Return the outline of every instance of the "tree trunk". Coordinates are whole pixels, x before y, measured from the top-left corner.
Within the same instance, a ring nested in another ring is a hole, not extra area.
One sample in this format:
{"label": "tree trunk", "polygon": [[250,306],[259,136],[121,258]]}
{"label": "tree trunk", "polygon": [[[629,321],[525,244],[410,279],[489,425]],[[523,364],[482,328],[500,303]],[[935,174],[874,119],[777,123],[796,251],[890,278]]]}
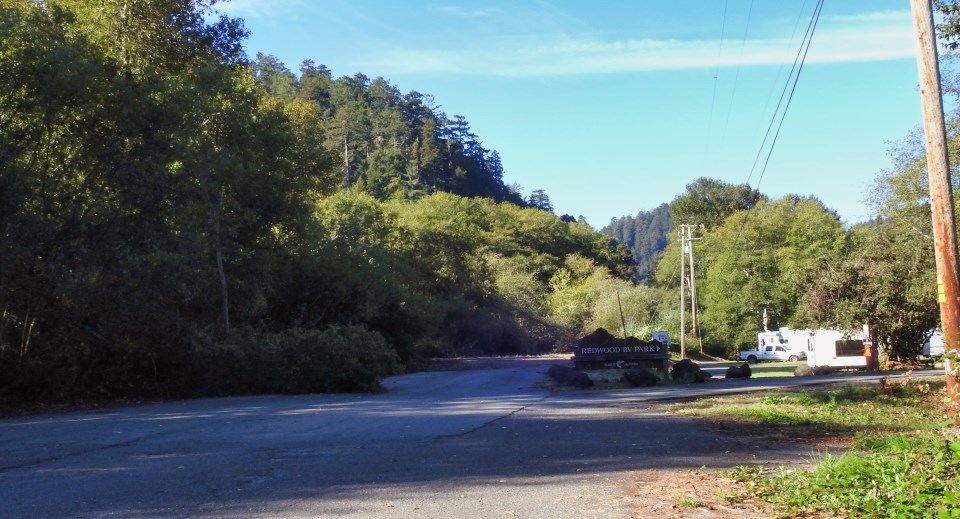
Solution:
{"label": "tree trunk", "polygon": [[222,315],[225,333],[229,335],[230,329],[229,302],[228,288],[223,261],[221,241],[220,209],[223,204],[222,194],[217,205],[213,219],[215,258],[219,279],[222,310]]}

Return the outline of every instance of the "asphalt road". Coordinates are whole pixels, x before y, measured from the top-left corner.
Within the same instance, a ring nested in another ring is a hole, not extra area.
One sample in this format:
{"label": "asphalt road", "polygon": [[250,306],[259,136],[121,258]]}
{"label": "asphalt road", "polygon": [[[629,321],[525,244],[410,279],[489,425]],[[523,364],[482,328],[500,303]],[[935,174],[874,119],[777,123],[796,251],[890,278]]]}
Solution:
{"label": "asphalt road", "polygon": [[793,444],[765,450],[747,439],[725,436],[690,419],[662,414],[651,408],[652,402],[701,394],[761,390],[786,384],[830,382],[830,378],[760,379],[613,391],[548,391],[537,387],[548,364],[519,360],[504,369],[420,373],[388,378],[386,394],[269,396],[181,401],[93,412],[82,412],[0,420],[0,518],[198,517],[205,518],[265,517],[278,518],[335,517],[382,518],[503,518],[628,517],[636,500],[673,496],[633,496],[630,471],[652,467],[671,468],[728,467],[746,463],[802,463],[810,448]]}

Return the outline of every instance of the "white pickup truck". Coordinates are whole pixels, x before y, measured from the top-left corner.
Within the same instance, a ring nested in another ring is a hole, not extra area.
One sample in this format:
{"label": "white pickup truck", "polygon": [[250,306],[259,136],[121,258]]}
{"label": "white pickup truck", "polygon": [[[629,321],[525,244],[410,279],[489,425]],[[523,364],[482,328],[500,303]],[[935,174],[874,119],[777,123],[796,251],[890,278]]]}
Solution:
{"label": "white pickup truck", "polygon": [[757,349],[745,350],[740,352],[740,359],[752,364],[763,361],[797,361],[806,357],[806,352],[793,350],[787,348],[781,345],[767,345]]}

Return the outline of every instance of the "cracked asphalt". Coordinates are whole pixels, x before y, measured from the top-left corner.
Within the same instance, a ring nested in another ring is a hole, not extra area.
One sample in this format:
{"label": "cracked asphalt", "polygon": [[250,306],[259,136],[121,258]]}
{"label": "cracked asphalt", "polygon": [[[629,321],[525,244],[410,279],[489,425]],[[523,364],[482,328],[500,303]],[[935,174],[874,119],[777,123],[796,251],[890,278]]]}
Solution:
{"label": "cracked asphalt", "polygon": [[[387,392],[375,395],[320,395],[243,397],[170,402],[99,411],[0,419],[0,518],[89,518],[126,517],[275,518],[338,517],[375,518],[506,518],[629,517],[634,500],[666,499],[674,496],[633,496],[631,472],[652,468],[722,468],[748,463],[802,464],[810,449],[799,444],[761,450],[753,442],[723,435],[691,419],[659,413],[655,408],[657,400],[687,398],[698,394],[765,390],[785,384],[831,382],[827,379],[761,379],[626,390],[549,391],[538,387],[550,362],[518,359],[499,369],[415,373],[386,379]],[[867,373],[842,378],[869,381]]]}

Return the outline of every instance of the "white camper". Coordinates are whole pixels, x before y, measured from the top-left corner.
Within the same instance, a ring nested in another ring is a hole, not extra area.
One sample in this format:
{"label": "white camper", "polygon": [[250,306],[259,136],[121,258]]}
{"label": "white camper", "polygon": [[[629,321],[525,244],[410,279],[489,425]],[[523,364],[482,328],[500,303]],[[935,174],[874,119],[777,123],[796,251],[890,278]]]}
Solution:
{"label": "white camper", "polygon": [[929,357],[938,357],[944,355],[944,342],[942,330],[938,328],[932,332],[930,337],[923,345],[922,354]]}
{"label": "white camper", "polygon": [[842,369],[867,369],[867,358],[864,354],[866,346],[865,339],[868,335],[866,330],[848,332],[832,329],[804,329],[796,330],[784,327],[774,331],[767,331],[759,332],[757,336],[758,350],[763,351],[764,347],[771,345],[782,346],[794,352],[802,352],[801,358],[806,358],[808,365],[815,367],[825,366]]}
{"label": "white camper", "polygon": [[864,352],[869,346],[865,341],[867,335],[864,331],[852,332],[830,329],[809,330],[807,353],[807,364],[814,368],[823,366],[842,369],[867,369],[867,357]]}
{"label": "white camper", "polygon": [[786,327],[781,327],[779,330],[758,332],[756,349],[761,352],[766,351],[769,346],[781,346],[786,350],[786,358],[778,360],[786,360],[787,357],[795,357],[798,359],[804,359],[807,355],[807,348],[804,334],[805,330],[796,331]]}

